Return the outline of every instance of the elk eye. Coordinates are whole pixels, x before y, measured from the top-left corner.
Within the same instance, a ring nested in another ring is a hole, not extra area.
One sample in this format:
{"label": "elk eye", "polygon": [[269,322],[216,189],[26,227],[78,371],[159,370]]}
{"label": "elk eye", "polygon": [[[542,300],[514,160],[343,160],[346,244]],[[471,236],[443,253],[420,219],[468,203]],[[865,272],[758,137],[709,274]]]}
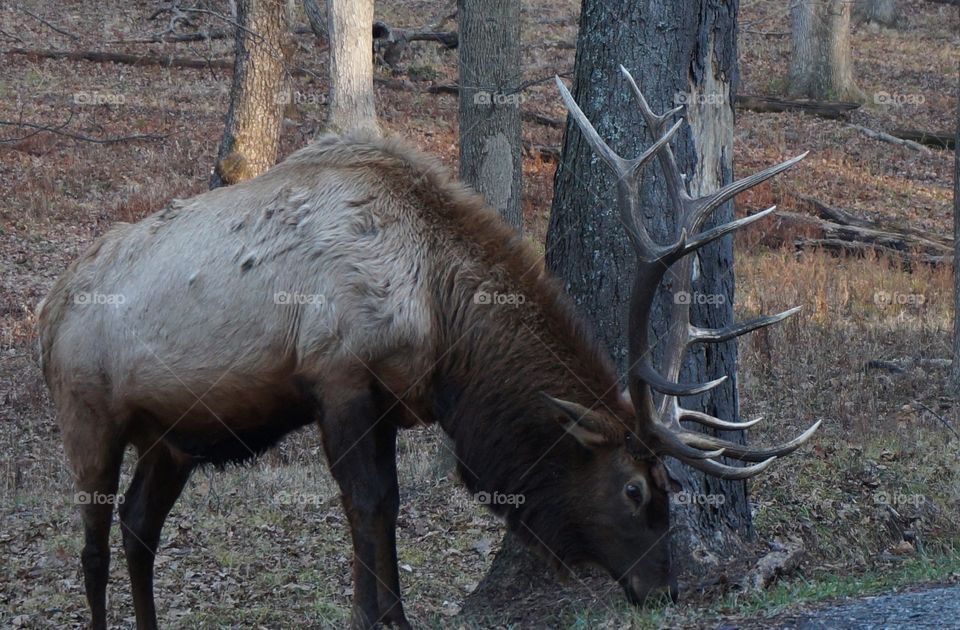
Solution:
{"label": "elk eye", "polygon": [[638,503],[642,503],[644,500],[644,493],[642,488],[636,484],[630,483],[625,486],[625,492],[628,497],[632,500]]}

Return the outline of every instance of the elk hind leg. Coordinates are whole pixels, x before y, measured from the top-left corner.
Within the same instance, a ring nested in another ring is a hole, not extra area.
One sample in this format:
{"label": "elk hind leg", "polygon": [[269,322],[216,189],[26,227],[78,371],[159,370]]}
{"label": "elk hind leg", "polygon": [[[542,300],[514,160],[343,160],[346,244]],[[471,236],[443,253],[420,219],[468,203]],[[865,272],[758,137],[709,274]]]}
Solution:
{"label": "elk hind leg", "polygon": [[106,615],[106,598],[110,559],[109,536],[125,444],[107,418],[90,413],[78,413],[73,410],[81,405],[71,405],[66,409],[60,409],[60,419],[66,455],[75,481],[76,493],[73,500],[80,505],[81,517],[84,530],[84,543],[81,553],[81,563],[87,600],[91,613],[90,629],[105,630],[107,626]]}

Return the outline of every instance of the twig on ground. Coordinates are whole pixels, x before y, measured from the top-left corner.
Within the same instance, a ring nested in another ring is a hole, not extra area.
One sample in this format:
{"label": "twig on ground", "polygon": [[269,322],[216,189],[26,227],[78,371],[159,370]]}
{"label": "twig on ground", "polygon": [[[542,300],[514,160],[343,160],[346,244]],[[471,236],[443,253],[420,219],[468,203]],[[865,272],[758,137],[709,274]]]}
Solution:
{"label": "twig on ground", "polygon": [[20,11],[37,20],[52,30],[68,37],[76,41],[80,39],[78,35],[69,32],[58,27],[42,17],[33,13],[24,7],[17,7]]}
{"label": "twig on ground", "polygon": [[49,132],[76,140],[98,144],[112,144],[129,141],[146,140],[152,141],[165,139],[169,135],[147,134],[140,134],[107,138],[95,138],[62,130],[73,116],[72,110],[71,115],[65,123],[57,126],[51,126],[23,121],[12,121],[0,120],[0,126],[8,126],[21,127],[36,130],[26,135],[14,138],[6,138],[0,139],[0,143],[8,143],[19,142],[41,132]]}
{"label": "twig on ground", "polygon": [[922,402],[923,401],[916,400],[915,402],[930,413],[942,423],[946,427],[960,440],[960,433],[944,418],[939,414]]}

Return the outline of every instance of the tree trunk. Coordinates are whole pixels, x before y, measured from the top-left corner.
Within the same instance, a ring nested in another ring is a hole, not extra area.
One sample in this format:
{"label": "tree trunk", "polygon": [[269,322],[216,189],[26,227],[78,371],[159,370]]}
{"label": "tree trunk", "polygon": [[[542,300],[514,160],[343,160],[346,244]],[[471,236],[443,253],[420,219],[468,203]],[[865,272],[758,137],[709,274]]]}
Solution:
{"label": "tree trunk", "polygon": [[856,20],[862,22],[873,22],[884,26],[891,27],[896,26],[899,17],[897,7],[896,0],[856,0],[853,7],[853,15]]}
{"label": "tree trunk", "polygon": [[326,0],[328,37],[330,51],[329,72],[330,82],[326,130],[338,133],[355,130],[379,133],[373,93],[373,47],[372,28],[374,13],[374,0]]}
{"label": "tree trunk", "polygon": [[460,176],[463,181],[478,190],[485,198],[519,234],[522,228],[521,197],[521,155],[520,110],[521,94],[517,92],[521,76],[519,51],[520,41],[520,0],[458,0],[459,37],[459,84]]}
{"label": "tree trunk", "polygon": [[811,98],[821,100],[841,100],[862,101],[864,96],[854,82],[849,38],[851,13],[849,0],[792,0],[790,7],[792,38],[792,54],[788,80],[788,92],[790,96]]}
{"label": "tree trunk", "polygon": [[314,34],[319,40],[326,41],[327,35],[326,5],[321,6],[320,0],[303,0],[304,10],[311,29]]}
{"label": "tree trunk", "polygon": [[951,382],[954,395],[960,397],[960,79],[958,79],[956,114],[956,139],[954,147],[955,160],[954,179],[954,289],[954,319],[953,358],[951,372]]}
{"label": "tree trunk", "polygon": [[[736,19],[739,2],[650,0],[612,5],[605,0],[585,0],[582,10],[575,68],[574,96],[601,136],[622,156],[638,156],[651,142],[629,89],[617,68],[621,63],[631,71],[654,108],[664,111],[681,102],[687,105],[684,116],[690,125],[679,133],[675,145],[678,164],[692,176],[692,193],[712,191],[732,180],[733,102],[737,76]],[[547,263],[598,329],[599,336],[624,373],[626,369],[627,305],[635,266],[634,253],[617,219],[614,178],[604,169],[575,125],[568,121],[555,182],[555,194],[547,240]],[[725,482],[674,463],[678,479],[689,492],[725,495],[722,506],[702,509],[689,505],[674,506],[673,518],[678,530],[673,540],[675,558],[680,568],[690,567],[704,548],[715,554],[735,549],[740,535],[753,535],[744,482]],[[736,345],[730,342],[700,348],[689,357],[680,381],[695,382],[730,374],[728,383],[686,404],[723,418],[737,418]],[[727,237],[699,251],[700,276],[693,285],[696,292],[719,296],[711,305],[694,306],[692,316],[698,325],[721,328],[732,320],[733,289],[731,238]],[[663,243],[675,233],[660,167],[652,166],[642,188],[640,205],[651,233]],[[663,294],[654,306],[654,335],[661,338],[670,324]],[[705,229],[732,218],[732,203],[717,210]],[[738,442],[744,439],[740,432],[721,436]]]}
{"label": "tree trunk", "polygon": [[288,18],[285,0],[239,0],[237,4],[238,22],[233,82],[229,109],[226,117],[224,133],[219,146],[216,164],[210,182],[211,188],[232,184],[255,177],[273,166],[277,159],[284,106],[288,89],[285,52],[289,49]]}

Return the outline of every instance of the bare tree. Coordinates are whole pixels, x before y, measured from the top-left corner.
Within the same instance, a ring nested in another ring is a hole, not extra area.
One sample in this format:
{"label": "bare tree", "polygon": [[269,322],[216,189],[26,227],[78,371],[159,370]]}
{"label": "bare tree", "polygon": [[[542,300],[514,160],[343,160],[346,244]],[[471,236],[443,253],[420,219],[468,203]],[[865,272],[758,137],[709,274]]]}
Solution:
{"label": "bare tree", "polygon": [[855,84],[851,57],[850,36],[851,7],[849,0],[792,0],[790,6],[790,16],[792,35],[792,54],[788,80],[788,92],[790,96],[827,100],[863,100],[863,94]]}
{"label": "bare tree", "polygon": [[853,7],[853,16],[857,21],[877,23],[884,26],[891,27],[896,25],[899,18],[899,14],[896,0],[856,0]]}
{"label": "bare tree", "polygon": [[460,157],[460,178],[477,189],[519,234],[522,228],[521,189],[520,81],[520,0],[458,0],[460,97],[459,102]]}
{"label": "bare tree", "polygon": [[373,90],[373,29],[374,0],[326,0],[328,38],[330,50],[329,73],[330,81],[326,130],[341,133],[351,130],[358,130],[379,133]]}
{"label": "bare tree", "polygon": [[213,173],[210,182],[211,188],[232,184],[255,177],[275,164],[278,154],[283,112],[288,92],[286,57],[289,45],[287,5],[284,0],[238,0],[236,46],[233,82],[229,107]]}

